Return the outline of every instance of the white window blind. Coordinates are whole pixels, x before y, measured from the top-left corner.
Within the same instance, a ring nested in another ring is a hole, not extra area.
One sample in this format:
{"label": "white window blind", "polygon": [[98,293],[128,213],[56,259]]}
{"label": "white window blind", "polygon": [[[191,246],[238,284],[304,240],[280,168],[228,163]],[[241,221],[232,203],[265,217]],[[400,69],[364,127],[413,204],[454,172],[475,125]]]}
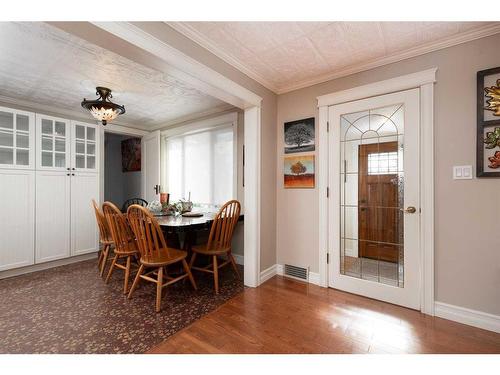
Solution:
{"label": "white window blind", "polygon": [[234,140],[233,127],[229,125],[199,132],[167,138],[166,142],[167,168],[166,175],[167,191],[170,195],[171,202],[181,199],[188,199],[191,192],[191,199],[194,203],[219,205],[235,197],[234,186]]}

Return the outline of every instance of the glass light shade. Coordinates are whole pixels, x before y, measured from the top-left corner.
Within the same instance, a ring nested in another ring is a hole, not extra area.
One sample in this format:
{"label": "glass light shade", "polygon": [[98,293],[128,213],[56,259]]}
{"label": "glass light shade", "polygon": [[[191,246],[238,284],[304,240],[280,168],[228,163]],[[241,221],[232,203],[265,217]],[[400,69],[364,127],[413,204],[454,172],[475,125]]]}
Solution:
{"label": "glass light shade", "polygon": [[93,117],[96,119],[105,123],[109,121],[111,121],[117,118],[119,114],[120,113],[116,110],[111,108],[106,108],[102,107],[98,108],[93,106],[90,111]]}

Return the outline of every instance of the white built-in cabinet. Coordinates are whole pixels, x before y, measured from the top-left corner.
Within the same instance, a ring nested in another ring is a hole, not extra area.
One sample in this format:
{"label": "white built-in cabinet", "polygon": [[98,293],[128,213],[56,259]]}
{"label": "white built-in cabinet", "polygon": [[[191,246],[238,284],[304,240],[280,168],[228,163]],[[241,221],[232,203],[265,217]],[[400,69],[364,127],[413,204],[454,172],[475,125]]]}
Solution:
{"label": "white built-in cabinet", "polygon": [[35,190],[35,171],[25,170],[0,169],[0,271],[31,265],[34,263],[34,242]]}
{"label": "white built-in cabinet", "polygon": [[87,123],[0,107],[0,204],[2,215],[0,215],[0,271],[69,257],[97,251],[98,247],[98,230],[91,205],[91,199],[99,200],[99,132],[96,125]]}

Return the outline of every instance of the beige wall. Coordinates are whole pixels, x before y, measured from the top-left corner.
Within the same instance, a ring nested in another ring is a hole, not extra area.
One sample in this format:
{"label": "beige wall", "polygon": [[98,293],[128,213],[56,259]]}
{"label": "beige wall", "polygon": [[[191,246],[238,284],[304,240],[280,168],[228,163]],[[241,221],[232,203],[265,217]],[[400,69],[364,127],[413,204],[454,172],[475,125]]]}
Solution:
{"label": "beige wall", "polygon": [[232,80],[263,98],[261,110],[261,119],[262,129],[261,158],[262,162],[261,177],[262,184],[261,189],[261,271],[276,263],[276,183],[275,179],[276,173],[276,164],[269,161],[276,160],[276,134],[275,130],[276,118],[277,98],[275,94],[197,44],[176,31],[163,22],[138,22],[137,25],[160,38],[167,41],[173,47]]}
{"label": "beige wall", "polygon": [[500,315],[500,179],[452,180],[452,165],[475,165],[476,130],[476,71],[500,66],[500,34],[432,53],[278,96],[277,135],[278,144],[277,163],[277,263],[288,263],[311,267],[311,272],[318,272],[318,190],[284,190],[282,180],[283,122],[313,116],[318,120],[317,96],[438,66],[435,95],[435,296],[438,301]]}

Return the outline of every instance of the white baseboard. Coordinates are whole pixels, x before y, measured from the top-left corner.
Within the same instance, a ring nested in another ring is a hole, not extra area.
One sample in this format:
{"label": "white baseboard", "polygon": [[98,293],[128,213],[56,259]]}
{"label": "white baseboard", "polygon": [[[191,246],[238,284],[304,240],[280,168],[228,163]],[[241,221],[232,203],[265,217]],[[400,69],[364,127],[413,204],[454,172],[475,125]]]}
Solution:
{"label": "white baseboard", "polygon": [[500,316],[487,313],[466,308],[435,301],[435,316],[465,324],[484,329],[500,333]]}
{"label": "white baseboard", "polygon": [[235,254],[234,253],[232,254],[235,259],[236,263],[239,265],[244,265],[244,257],[243,255]]}
{"label": "white baseboard", "polygon": [[93,259],[97,261],[96,252],[85,254],[62,259],[52,261],[19,268],[9,270],[1,271],[0,274],[0,279],[17,276],[38,271],[44,270],[56,267],[70,264],[86,260]]}
{"label": "white baseboard", "polygon": [[[261,277],[261,283],[262,283],[268,280],[274,276],[277,275],[283,276],[284,272],[284,266],[281,264],[276,264],[261,272],[260,279]],[[317,273],[309,272],[309,278],[308,282],[315,285],[320,285],[320,277],[319,273]]]}
{"label": "white baseboard", "polygon": [[309,272],[309,283],[320,286],[320,277],[319,273],[317,273]]}
{"label": "white baseboard", "polygon": [[272,265],[272,266],[260,272],[260,283],[261,284],[275,276],[277,273],[277,265]]}

